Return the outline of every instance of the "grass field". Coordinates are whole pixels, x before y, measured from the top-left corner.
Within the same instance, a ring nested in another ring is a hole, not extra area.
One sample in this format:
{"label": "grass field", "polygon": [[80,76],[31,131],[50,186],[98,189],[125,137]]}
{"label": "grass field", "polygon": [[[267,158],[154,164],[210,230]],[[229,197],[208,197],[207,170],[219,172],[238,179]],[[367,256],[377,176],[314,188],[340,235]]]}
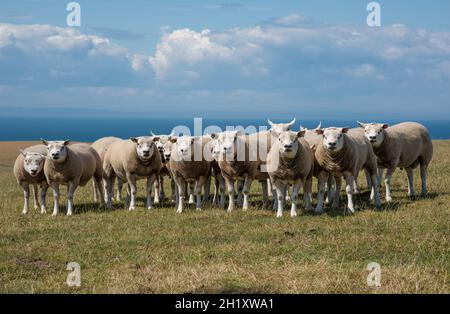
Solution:
{"label": "grass field", "polygon": [[[398,171],[394,178],[394,204],[383,206],[383,211],[373,211],[367,202],[368,192],[357,198],[357,206],[363,210],[352,216],[342,216],[344,202],[340,209],[320,215],[302,214],[292,220],[286,210],[282,219],[276,219],[272,211],[258,209],[259,186],[254,183],[252,196],[253,206],[247,213],[239,209],[229,215],[222,209],[208,207],[202,212],[197,212],[191,207],[179,216],[169,204],[150,210],[144,208],[144,184],[140,181],[138,209],[130,213],[117,203],[114,210],[99,209],[93,202],[91,185],[78,189],[75,196],[75,214],[70,217],[65,216],[65,205],[60,216],[42,215],[32,208],[27,216],[21,214],[23,203],[21,190],[15,181],[11,168],[19,147],[26,147],[28,143],[0,143],[0,292],[5,293],[120,293],[317,293],[449,293],[450,249],[450,141],[436,141],[434,158],[429,173],[429,198],[412,201],[407,197],[406,172]],[[68,287],[66,264],[77,261],[81,266],[81,287]],[[368,262],[378,262],[381,266],[381,288],[367,287]],[[49,190],[47,205],[51,213],[52,196]],[[416,190],[419,191],[420,180],[416,170]]]}

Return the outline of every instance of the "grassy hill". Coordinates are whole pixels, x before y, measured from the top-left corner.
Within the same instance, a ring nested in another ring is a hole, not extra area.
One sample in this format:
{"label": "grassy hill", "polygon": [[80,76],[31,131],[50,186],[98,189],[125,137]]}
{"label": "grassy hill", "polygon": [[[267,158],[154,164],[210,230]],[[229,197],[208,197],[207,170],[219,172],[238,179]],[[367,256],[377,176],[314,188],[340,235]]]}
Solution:
{"label": "grassy hill", "polygon": [[[274,212],[258,209],[261,196],[258,183],[252,186],[252,208],[244,213],[240,208],[230,214],[207,205],[201,213],[191,207],[178,216],[170,203],[148,211],[144,206],[144,181],[139,184],[138,210],[129,213],[121,204],[115,204],[115,210],[100,209],[93,202],[91,185],[78,189],[75,195],[75,214],[71,217],[65,217],[65,205],[60,216],[42,215],[32,208],[27,216],[20,214],[23,206],[22,193],[13,176],[12,167],[18,147],[27,147],[30,143],[0,142],[0,292],[110,293],[115,292],[166,293],[178,292],[211,293],[229,292],[252,293],[402,293],[450,293],[450,287],[450,141],[436,141],[434,159],[430,167],[429,182],[430,197],[411,201],[407,196],[406,173],[398,170],[394,177],[394,203],[390,205],[383,204],[383,211],[373,211],[368,201],[368,190],[355,200],[361,210],[352,216],[343,216],[345,195],[340,209],[317,216],[305,213],[294,219],[290,218],[288,210],[282,219],[276,219]],[[66,266],[68,262],[78,262],[81,266],[81,288],[70,288],[65,284],[68,273]],[[371,261],[381,264],[381,288],[368,287],[366,278],[369,272],[366,268]],[[49,189],[47,205],[50,213],[53,200]],[[416,190],[419,191],[420,180],[416,170]]]}

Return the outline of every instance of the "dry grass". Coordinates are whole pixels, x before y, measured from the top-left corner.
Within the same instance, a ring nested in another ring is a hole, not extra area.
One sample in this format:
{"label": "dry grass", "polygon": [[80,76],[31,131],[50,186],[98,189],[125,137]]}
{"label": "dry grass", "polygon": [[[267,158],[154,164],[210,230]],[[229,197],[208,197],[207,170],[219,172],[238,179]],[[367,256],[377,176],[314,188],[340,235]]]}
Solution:
{"label": "dry grass", "polygon": [[[150,211],[144,209],[144,199],[140,197],[138,211],[128,212],[116,203],[116,210],[110,211],[101,210],[91,203],[92,193],[90,185],[77,191],[75,215],[71,217],[40,215],[37,210],[31,210],[27,216],[22,215],[22,194],[13,177],[12,166],[18,147],[29,145],[20,143],[0,143],[0,150],[0,292],[125,293],[195,292],[202,293],[239,292],[282,293],[449,293],[450,247],[450,195],[450,141],[437,141],[429,178],[430,198],[411,201],[406,197],[406,176],[403,171],[396,174],[394,184],[394,204],[384,207],[384,211],[372,211],[367,201],[367,193],[357,200],[359,207],[364,210],[351,217],[342,215],[342,209],[318,216],[307,214],[291,219],[286,211],[283,219],[276,219],[271,211],[257,209],[259,197],[256,184],[252,200],[256,206],[247,212],[240,210],[227,214],[224,210],[208,208],[200,213],[191,209],[178,216],[172,206],[160,207]],[[82,271],[82,287],[69,289],[65,283],[67,274],[66,265],[73,260],[81,264]],[[382,286],[378,288],[367,287],[367,264],[372,261],[377,262],[382,266]],[[138,195],[143,196],[143,182]],[[49,193],[49,205],[53,199]],[[416,180],[417,190],[420,182]]]}

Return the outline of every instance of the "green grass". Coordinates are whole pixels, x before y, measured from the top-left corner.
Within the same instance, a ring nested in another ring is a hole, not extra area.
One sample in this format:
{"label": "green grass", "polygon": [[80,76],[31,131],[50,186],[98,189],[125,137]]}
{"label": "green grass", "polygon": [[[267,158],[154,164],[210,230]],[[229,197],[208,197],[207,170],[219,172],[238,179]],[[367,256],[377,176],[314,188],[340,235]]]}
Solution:
{"label": "green grass", "polygon": [[[450,141],[436,141],[435,155],[429,174],[430,198],[411,201],[406,195],[406,174],[399,170],[394,177],[394,204],[383,206],[383,211],[374,211],[366,200],[369,193],[357,198],[357,206],[363,210],[352,216],[342,216],[346,199],[344,195],[340,210],[318,216],[304,213],[292,220],[287,209],[282,219],[276,219],[273,211],[257,209],[260,200],[259,185],[254,183],[252,199],[254,205],[247,213],[239,209],[230,214],[221,209],[206,207],[202,213],[191,207],[179,216],[171,205],[148,210],[144,208],[144,183],[140,181],[138,209],[130,213],[117,203],[114,211],[99,210],[92,202],[91,184],[76,191],[75,216],[65,217],[65,205],[57,217],[42,215],[32,208],[27,216],[21,214],[23,203],[21,190],[17,185],[11,172],[16,146],[0,144],[0,292],[7,293],[21,292],[30,293],[54,292],[61,293],[183,293],[187,292],[202,293],[387,293],[449,293],[450,247],[450,196]],[[69,288],[66,284],[67,262],[77,261],[81,266],[81,288]],[[367,264],[372,261],[381,264],[381,288],[367,287]],[[49,191],[47,206],[51,209],[52,197]],[[419,192],[420,180],[416,179],[416,188]]]}

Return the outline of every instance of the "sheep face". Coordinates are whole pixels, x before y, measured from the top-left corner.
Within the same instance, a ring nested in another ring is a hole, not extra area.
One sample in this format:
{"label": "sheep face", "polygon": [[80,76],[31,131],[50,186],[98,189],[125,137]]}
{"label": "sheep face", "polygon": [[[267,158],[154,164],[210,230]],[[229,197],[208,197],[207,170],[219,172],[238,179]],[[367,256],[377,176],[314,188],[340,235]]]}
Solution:
{"label": "sheep face", "polygon": [[358,123],[360,127],[364,128],[366,138],[369,140],[373,147],[379,147],[383,142],[385,137],[384,130],[388,128],[388,124],[374,123],[370,123],[366,124],[358,122]]}
{"label": "sheep face", "polygon": [[169,140],[163,146],[163,152],[164,160],[167,162],[169,162],[171,158],[172,149],[175,143]]}
{"label": "sheep face", "polygon": [[158,138],[152,137],[139,137],[135,138],[130,138],[136,145],[136,152],[139,158],[144,161],[150,159],[152,156],[156,147],[154,141]]}
{"label": "sheep face", "polygon": [[48,141],[42,140],[43,144],[47,146],[48,156],[52,161],[61,163],[65,161],[67,157],[67,145],[71,142],[67,140],[65,141]]}
{"label": "sheep face", "polygon": [[195,139],[194,137],[187,136],[183,136],[177,139],[177,149],[178,155],[184,160],[188,160],[185,158],[190,158],[193,152],[193,146]]}
{"label": "sheep face", "polygon": [[280,156],[286,157],[288,158],[292,158],[296,156],[299,145],[299,140],[298,142],[299,137],[305,136],[304,135],[305,131],[301,131],[297,133],[295,132],[288,131],[284,131],[279,134],[278,138],[279,146],[279,150]]}
{"label": "sheep face", "polygon": [[339,128],[331,127],[333,128],[321,129],[317,129],[315,133],[320,134],[324,137],[323,138],[322,144],[325,149],[332,152],[338,152],[343,149],[344,142],[344,138],[343,134],[347,133],[349,129],[350,128]]}
{"label": "sheep face", "polygon": [[238,146],[243,145],[242,141],[239,140],[240,131],[226,131],[222,133],[218,136],[218,140],[220,148],[221,156],[225,156],[226,160],[230,161],[235,159],[240,147]]}
{"label": "sheep face", "polygon": [[155,140],[155,144],[160,153],[163,154],[164,152],[164,144],[168,142],[170,139],[171,135],[161,135],[157,137],[157,140]]}
{"label": "sheep face", "polygon": [[34,177],[40,174],[43,168],[45,161],[45,156],[39,153],[29,152],[22,152],[22,154],[24,158],[24,167],[25,171],[31,175],[33,177]]}
{"label": "sheep face", "polygon": [[221,148],[220,143],[218,139],[215,139],[211,141],[211,151],[213,158],[217,161],[219,160],[221,153]]}

